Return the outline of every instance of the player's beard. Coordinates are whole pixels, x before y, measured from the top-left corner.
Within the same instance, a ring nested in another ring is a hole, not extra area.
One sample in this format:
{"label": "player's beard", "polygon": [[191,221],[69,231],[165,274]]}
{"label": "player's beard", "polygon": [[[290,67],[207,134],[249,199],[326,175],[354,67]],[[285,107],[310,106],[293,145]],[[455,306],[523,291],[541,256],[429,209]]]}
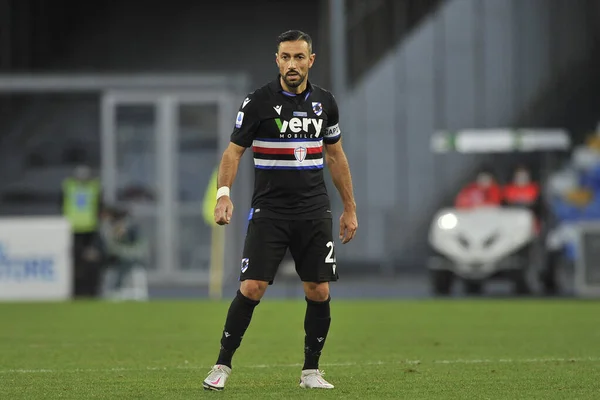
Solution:
{"label": "player's beard", "polygon": [[302,73],[297,72],[297,75],[298,79],[294,81],[289,80],[287,75],[282,77],[287,86],[291,88],[295,88],[301,85],[304,81],[306,77],[307,76],[300,74]]}

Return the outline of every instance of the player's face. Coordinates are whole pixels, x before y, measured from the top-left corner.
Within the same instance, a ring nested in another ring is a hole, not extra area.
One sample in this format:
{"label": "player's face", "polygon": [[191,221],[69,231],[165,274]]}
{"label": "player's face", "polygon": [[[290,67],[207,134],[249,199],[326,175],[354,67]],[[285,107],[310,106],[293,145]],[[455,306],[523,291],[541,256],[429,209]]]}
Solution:
{"label": "player's face", "polygon": [[310,50],[307,42],[303,40],[283,42],[279,46],[279,51],[276,55],[276,62],[279,68],[280,73],[287,86],[291,88],[295,88],[301,85],[306,79],[309,70],[312,66],[315,58],[315,54],[310,54]]}

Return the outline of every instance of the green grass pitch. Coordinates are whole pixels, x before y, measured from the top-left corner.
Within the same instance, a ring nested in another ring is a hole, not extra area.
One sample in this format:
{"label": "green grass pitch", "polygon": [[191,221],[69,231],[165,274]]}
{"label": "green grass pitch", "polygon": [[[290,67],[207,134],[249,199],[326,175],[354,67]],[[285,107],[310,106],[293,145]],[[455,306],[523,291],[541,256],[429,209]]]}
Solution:
{"label": "green grass pitch", "polygon": [[476,300],[332,301],[332,326],[321,361],[326,378],[337,387],[331,391],[305,390],[298,387],[303,347],[303,323],[305,304],[302,300],[277,300],[266,298],[255,311],[254,318],[234,359],[233,373],[224,392],[206,392],[200,384],[215,361],[228,302],[190,301],[155,301],[144,303],[77,302],[49,304],[0,304],[0,399],[261,399],[570,399],[600,399],[600,302],[575,300]]}

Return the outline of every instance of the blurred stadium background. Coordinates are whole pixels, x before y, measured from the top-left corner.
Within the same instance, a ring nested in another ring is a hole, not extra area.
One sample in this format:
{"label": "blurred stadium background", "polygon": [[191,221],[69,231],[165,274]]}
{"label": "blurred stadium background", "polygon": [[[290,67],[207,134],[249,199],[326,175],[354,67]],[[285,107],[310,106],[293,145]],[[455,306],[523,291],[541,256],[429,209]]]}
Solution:
{"label": "blurred stadium background", "polygon": [[[575,270],[600,268],[592,233],[600,214],[600,147],[595,136],[600,118],[600,2],[593,0],[380,0],[230,1],[134,1],[0,0],[0,296],[4,299],[71,298],[75,271],[70,234],[63,221],[64,182],[77,167],[88,166],[100,180],[104,204],[127,211],[148,246],[140,285],[147,279],[149,298],[228,296],[236,290],[239,261],[253,181],[251,158],[247,153],[232,192],[236,209],[233,224],[217,232],[203,218],[204,197],[213,171],[229,139],[235,112],[248,92],[277,76],[274,61],[276,35],[288,29],[300,29],[312,35],[317,59],[309,79],[333,91],[340,106],[344,143],[353,174],[360,229],[353,243],[336,248],[341,280],[332,288],[336,297],[425,297],[431,295],[428,233],[437,210],[453,205],[457,195],[482,166],[492,164],[500,182],[508,182],[516,161],[530,165],[535,178],[543,183],[544,233],[568,225],[575,235],[559,244],[561,295],[578,295],[577,284],[597,287],[600,281],[588,272],[586,282],[575,281]],[[508,152],[510,156],[435,152],[431,144],[436,131],[459,132],[464,130],[512,132],[524,128],[567,132],[569,147],[550,154]],[[296,279],[283,268],[268,296],[303,296]],[[328,180],[335,216],[342,212],[337,193]],[[485,292],[511,295],[510,289],[499,282]],[[584,221],[592,239],[578,240],[580,222]],[[534,268],[543,269],[548,257],[537,260]],[[538,281],[531,275],[534,293],[541,293]]]}

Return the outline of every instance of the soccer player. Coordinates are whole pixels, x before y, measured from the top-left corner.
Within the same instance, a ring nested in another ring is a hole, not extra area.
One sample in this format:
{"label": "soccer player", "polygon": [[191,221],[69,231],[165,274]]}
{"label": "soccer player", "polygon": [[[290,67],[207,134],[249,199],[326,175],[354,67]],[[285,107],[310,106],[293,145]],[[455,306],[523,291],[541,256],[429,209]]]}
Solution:
{"label": "soccer player", "polygon": [[229,194],[242,156],[246,148],[251,146],[254,154],[255,176],[254,191],[241,263],[240,287],[228,311],[221,339],[221,348],[216,363],[203,383],[205,389],[222,390],[231,372],[233,355],[250,323],[255,308],[274,279],[279,265],[288,247],[294,259],[297,273],[303,283],[307,305],[304,323],[305,335],[305,351],[300,383],[301,388],[334,388],[322,376],[319,366],[319,360],[330,326],[330,301],[329,282],[338,279],[332,227],[330,203],[323,176],[324,159],[328,166],[334,183],[342,199],[344,208],[340,221],[339,239],[345,244],[352,240],[358,227],[350,170],[340,139],[339,117],[337,104],[331,93],[309,82],[308,73],[315,60],[312,50],[312,40],[308,34],[294,30],[279,35],[275,61],[280,71],[276,79],[251,93],[243,101],[237,115],[230,143],[224,153],[219,167],[217,199],[214,216],[219,225],[229,224],[234,209]]}

